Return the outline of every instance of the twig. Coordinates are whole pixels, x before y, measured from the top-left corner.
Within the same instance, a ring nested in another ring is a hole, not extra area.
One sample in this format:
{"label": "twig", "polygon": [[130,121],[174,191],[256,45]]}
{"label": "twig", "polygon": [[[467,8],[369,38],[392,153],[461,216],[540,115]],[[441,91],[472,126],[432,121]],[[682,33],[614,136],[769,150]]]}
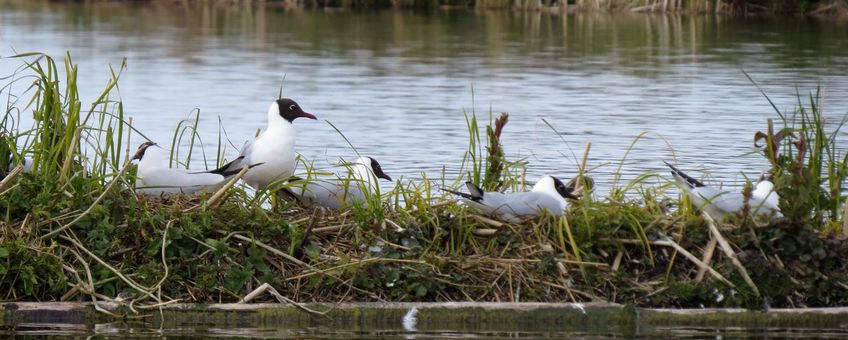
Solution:
{"label": "twig", "polygon": [[125,163],[123,167],[120,171],[107,185],[99,197],[83,212],[70,222],[38,238],[41,240],[49,239],[64,230],[70,227],[87,215],[100,203],[111,190],[112,188],[126,172],[128,170],[131,163],[132,159],[128,159]]}
{"label": "twig", "polygon": [[235,185],[239,179],[243,177],[249,169],[249,165],[245,165],[239,173],[234,176],[208,200],[206,204],[207,208],[214,208],[218,206],[222,200],[227,191]]}
{"label": "twig", "polygon": [[[252,242],[256,245],[265,249],[278,256],[295,263],[313,270],[317,272],[321,270],[311,265],[293,257],[277,249],[259,241],[251,239],[241,235],[233,233],[232,236],[233,237],[246,242]],[[376,295],[367,291],[356,287],[349,283],[350,287],[358,292],[368,295],[380,301],[385,301]],[[335,275],[328,273],[323,273],[324,275],[342,282],[346,282],[346,281]],[[217,233],[228,234],[224,231],[218,230]]]}
{"label": "twig", "polygon": [[472,234],[479,236],[491,236],[496,234],[497,233],[497,229],[485,228],[478,228],[473,230],[472,229]]}
{"label": "twig", "polygon": [[338,231],[350,225],[338,225],[334,226],[331,226],[315,228],[312,229],[312,232],[316,234],[322,233],[326,233]]}
{"label": "twig", "polygon": [[282,295],[272,286],[266,282],[264,283],[240,300],[238,303],[243,304],[248,302],[252,300],[262,294],[266,292],[270,293],[273,296],[281,303],[288,303],[303,311],[308,313],[312,315],[325,317],[329,318],[326,314],[326,312],[320,312],[313,310]]}
{"label": "twig", "polygon": [[[540,259],[524,259],[502,258],[488,258],[488,260],[498,263],[505,263],[509,264],[518,263],[539,263],[543,261]],[[609,264],[597,262],[577,261],[564,259],[560,258],[556,258],[555,261],[564,263],[582,265],[586,265],[600,267],[609,267]],[[481,259],[481,261],[485,261],[487,259]]]}
{"label": "twig", "polygon": [[[241,240],[245,242],[251,242],[258,246],[267,250],[289,261],[302,266],[306,267],[310,269],[317,270],[315,267],[309,264],[289,255],[288,254],[257,240],[249,238],[239,234],[232,234],[232,237]],[[226,232],[220,230],[217,232],[226,234]]]}
{"label": "twig", "polygon": [[620,251],[619,252],[618,251],[611,267],[611,271],[613,272],[618,271],[619,268],[623,257],[623,253],[624,252]]}
{"label": "twig", "polygon": [[708,226],[714,238],[716,238],[719,245],[726,256],[728,256],[733,264],[742,276],[745,281],[753,290],[756,296],[760,297],[760,292],[748,274],[746,269],[738,259],[728,242],[723,237],[716,226],[714,221],[707,213],[702,213],[703,218],[708,222]]}
{"label": "twig", "polygon": [[[703,255],[703,259],[702,260],[705,264],[710,265],[717,243],[717,239],[711,236]],[[696,276],[695,281],[697,283],[701,282],[705,275],[705,271],[703,268],[699,268],[699,270]]]}
{"label": "twig", "polygon": [[471,217],[479,222],[490,225],[497,228],[500,228],[504,226],[504,223],[479,215],[474,214],[470,214]]}
{"label": "twig", "polygon": [[136,290],[152,298],[158,302],[162,302],[155,296],[150,292],[154,289],[146,289],[137,283],[133,280],[125,276],[119,271],[98,257],[89,250],[82,245],[79,241],[74,238],[66,236],[61,236],[61,238],[66,240],[74,244],[77,248],[81,250],[91,257],[96,261],[108,269],[119,277],[123,281],[131,287]]}
{"label": "twig", "polygon": [[13,182],[15,178],[23,172],[24,166],[23,164],[19,164],[19,165],[15,167],[12,171],[9,172],[5,178],[1,181],[0,182],[0,193],[5,193],[5,189]]}
{"label": "twig", "polygon": [[650,243],[662,246],[669,246],[673,248],[685,257],[691,261],[697,266],[701,268],[705,268],[711,275],[720,281],[732,287],[736,286],[711,267],[700,260],[692,254],[672,240],[668,237],[663,234],[663,241],[655,241]]}
{"label": "twig", "polygon": [[292,281],[312,276],[318,274],[325,274],[331,271],[336,271],[340,269],[352,266],[359,265],[371,262],[407,263],[427,265],[435,269],[435,266],[424,261],[404,259],[378,258],[369,258],[347,263],[324,269],[314,269],[314,271],[305,273],[299,275],[286,278],[285,281]]}

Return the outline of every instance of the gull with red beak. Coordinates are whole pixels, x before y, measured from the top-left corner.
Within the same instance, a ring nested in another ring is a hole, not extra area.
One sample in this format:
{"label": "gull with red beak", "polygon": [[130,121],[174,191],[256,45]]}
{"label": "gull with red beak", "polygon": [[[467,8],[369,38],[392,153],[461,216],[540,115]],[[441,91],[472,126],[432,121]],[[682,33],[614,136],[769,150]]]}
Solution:
{"label": "gull with red beak", "polygon": [[287,98],[281,98],[272,103],[267,114],[267,128],[255,138],[245,144],[237,158],[223,167],[225,171],[237,171],[246,165],[261,163],[247,171],[243,178],[246,183],[255,189],[268,189],[293,175],[296,165],[295,143],[296,133],[293,121],[298,118],[318,119],[314,115],[304,111],[294,100]]}

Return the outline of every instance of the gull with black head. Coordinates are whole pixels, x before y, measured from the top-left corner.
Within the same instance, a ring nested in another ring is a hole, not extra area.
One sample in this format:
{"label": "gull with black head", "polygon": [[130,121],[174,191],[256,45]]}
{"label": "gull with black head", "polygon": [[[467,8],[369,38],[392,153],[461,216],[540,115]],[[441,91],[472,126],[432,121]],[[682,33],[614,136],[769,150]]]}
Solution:
{"label": "gull with black head", "polygon": [[485,192],[471,182],[465,182],[470,193],[465,193],[444,189],[443,190],[463,197],[463,201],[471,208],[480,212],[511,223],[520,223],[539,216],[545,211],[557,216],[563,216],[567,207],[567,199],[579,199],[574,193],[574,188],[566,186],[562,181],[553,176],[545,176],[537,182],[529,192],[502,193],[498,192]]}
{"label": "gull with black head", "polygon": [[267,128],[255,138],[244,145],[236,159],[222,167],[225,172],[240,171],[243,166],[251,164],[261,164],[251,168],[244,176],[242,180],[255,189],[265,189],[277,184],[293,175],[296,165],[295,143],[296,137],[296,131],[293,123],[296,118],[318,119],[315,115],[304,111],[294,100],[287,98],[282,98],[273,102],[267,111]]}
{"label": "gull with black head", "polygon": [[354,162],[346,165],[349,171],[345,177],[339,176],[334,179],[320,179],[312,181],[300,180],[293,181],[288,193],[296,198],[303,206],[319,206],[334,210],[342,209],[348,207],[355,202],[366,204],[370,201],[369,197],[381,193],[380,179],[392,181],[391,177],[386,174],[377,160],[371,157],[364,156],[359,158]]}

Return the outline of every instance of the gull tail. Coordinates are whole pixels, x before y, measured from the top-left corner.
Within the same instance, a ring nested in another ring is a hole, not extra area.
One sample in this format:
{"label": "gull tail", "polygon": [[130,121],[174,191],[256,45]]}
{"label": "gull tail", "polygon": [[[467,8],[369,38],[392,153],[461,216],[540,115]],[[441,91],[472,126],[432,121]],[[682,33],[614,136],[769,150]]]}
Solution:
{"label": "gull tail", "polygon": [[671,168],[671,172],[676,181],[681,184],[691,189],[698,187],[706,187],[703,183],[692,177],[686,174],[674,166],[669,163],[665,161],[664,162],[667,166]]}
{"label": "gull tail", "polygon": [[442,188],[441,190],[452,194],[458,195],[462,197],[473,201],[478,202],[482,199],[484,194],[483,190],[478,187],[469,181],[470,182],[466,182],[466,186],[470,193],[465,193],[451,190],[446,188]]}
{"label": "gull tail", "polygon": [[236,168],[241,168],[236,166],[237,164],[242,162],[245,156],[240,156],[235,159],[231,161],[216,169],[211,170],[206,172],[226,176],[228,176],[225,174],[234,171],[237,173],[241,170]]}
{"label": "gull tail", "polygon": [[[237,174],[243,169],[240,168],[236,168],[238,169],[233,169],[229,171],[224,171],[224,172],[220,174],[227,177],[233,176]],[[248,166],[248,169],[264,164],[264,162],[259,162],[261,163],[256,163]]]}

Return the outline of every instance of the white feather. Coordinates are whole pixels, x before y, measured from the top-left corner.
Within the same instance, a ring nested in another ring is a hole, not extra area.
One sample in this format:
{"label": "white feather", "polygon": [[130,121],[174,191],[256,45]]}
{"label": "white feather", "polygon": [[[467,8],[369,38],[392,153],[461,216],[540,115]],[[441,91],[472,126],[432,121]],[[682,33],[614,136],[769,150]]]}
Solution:
{"label": "white feather", "polygon": [[298,196],[302,204],[309,206],[320,206],[332,209],[341,209],[357,202],[367,203],[370,195],[375,195],[380,192],[380,183],[371,167],[371,160],[367,157],[361,157],[354,163],[350,164],[348,173],[344,176],[338,176],[333,179],[328,179],[309,181],[291,188],[293,193]]}
{"label": "white feather", "polygon": [[164,150],[156,146],[150,146],[146,150],[138,165],[136,185],[136,191],[143,194],[150,195],[160,195],[164,193],[178,193],[191,194],[203,191],[214,191],[222,187],[226,182],[227,178],[221,175],[205,172],[193,173],[188,170],[176,168],[169,168],[165,163]]}
{"label": "white feather", "polygon": [[485,192],[480,200],[463,199],[467,205],[478,211],[512,223],[519,223],[540,216],[544,210],[558,216],[563,215],[567,207],[567,201],[557,192],[553,178],[549,176],[545,176],[538,182],[534,186],[530,192],[507,193],[493,192]]}
{"label": "white feather", "polygon": [[[694,206],[710,215],[714,220],[720,220],[729,214],[735,213],[740,211],[744,208],[745,200],[743,193],[721,190],[708,186],[694,186],[681,176],[673,171],[672,174],[677,184],[689,197]],[[782,217],[778,204],[779,197],[773,190],[773,184],[767,180],[763,180],[758,183],[756,189],[752,192],[752,196],[748,202],[751,213],[757,215],[764,214],[769,215],[773,214],[774,217]],[[681,174],[686,175],[681,172],[677,170]]]}

